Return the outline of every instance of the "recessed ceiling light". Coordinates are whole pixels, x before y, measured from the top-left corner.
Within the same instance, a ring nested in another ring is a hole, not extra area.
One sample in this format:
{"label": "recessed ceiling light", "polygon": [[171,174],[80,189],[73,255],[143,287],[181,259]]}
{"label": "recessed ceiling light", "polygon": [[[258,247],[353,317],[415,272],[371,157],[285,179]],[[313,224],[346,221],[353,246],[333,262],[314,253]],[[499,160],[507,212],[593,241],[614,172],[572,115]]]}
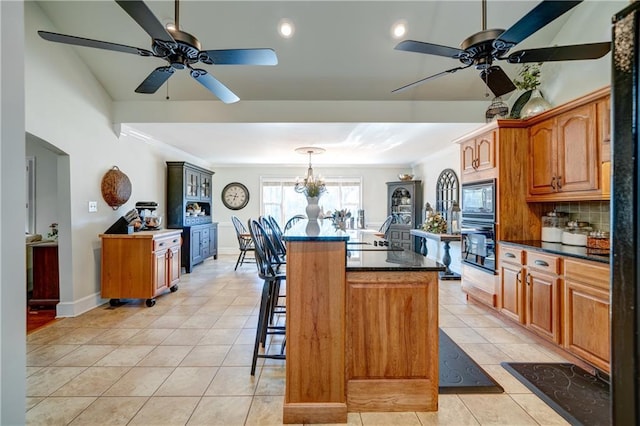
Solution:
{"label": "recessed ceiling light", "polygon": [[295,28],[293,24],[290,20],[286,19],[281,19],[278,25],[278,31],[282,38],[291,38],[295,32]]}
{"label": "recessed ceiling light", "polygon": [[402,38],[400,37],[406,36],[405,35],[407,31],[407,24],[405,20],[399,20],[394,23],[391,28],[391,34],[392,38],[397,39]]}

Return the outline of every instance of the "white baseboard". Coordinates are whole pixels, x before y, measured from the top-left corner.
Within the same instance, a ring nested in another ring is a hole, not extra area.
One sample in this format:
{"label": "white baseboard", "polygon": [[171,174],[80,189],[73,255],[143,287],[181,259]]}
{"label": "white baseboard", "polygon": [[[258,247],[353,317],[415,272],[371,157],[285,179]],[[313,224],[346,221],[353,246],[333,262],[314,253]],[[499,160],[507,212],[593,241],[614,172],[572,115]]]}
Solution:
{"label": "white baseboard", "polygon": [[56,305],[56,318],[67,317],[74,317],[82,314],[101,305],[107,301],[101,298],[100,293],[98,292],[75,301],[71,302],[61,302]]}

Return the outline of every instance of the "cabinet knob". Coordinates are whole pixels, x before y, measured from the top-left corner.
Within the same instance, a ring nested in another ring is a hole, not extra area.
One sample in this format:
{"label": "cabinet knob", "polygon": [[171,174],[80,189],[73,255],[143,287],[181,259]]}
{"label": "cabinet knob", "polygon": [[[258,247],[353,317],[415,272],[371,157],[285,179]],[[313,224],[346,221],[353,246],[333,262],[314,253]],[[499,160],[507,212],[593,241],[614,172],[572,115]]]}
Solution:
{"label": "cabinet knob", "polygon": [[551,180],[551,186],[554,191],[556,190],[556,183],[555,185],[556,178],[554,175]]}
{"label": "cabinet knob", "polygon": [[513,253],[507,252],[505,253],[505,257],[511,258],[515,258],[516,257]]}
{"label": "cabinet knob", "polygon": [[562,176],[558,176],[557,179],[557,185],[559,191],[562,187]]}
{"label": "cabinet knob", "polygon": [[163,242],[158,244],[160,248],[161,247],[162,247],[166,244]]}
{"label": "cabinet knob", "polygon": [[538,259],[534,261],[534,264],[540,266],[548,267],[549,265],[546,261],[540,260]]}
{"label": "cabinet knob", "polygon": [[516,279],[518,283],[521,283],[521,277],[522,271],[519,271],[517,274]]}
{"label": "cabinet knob", "polygon": [[172,239],[172,243],[177,243],[178,241],[178,239],[174,239],[173,241]]}

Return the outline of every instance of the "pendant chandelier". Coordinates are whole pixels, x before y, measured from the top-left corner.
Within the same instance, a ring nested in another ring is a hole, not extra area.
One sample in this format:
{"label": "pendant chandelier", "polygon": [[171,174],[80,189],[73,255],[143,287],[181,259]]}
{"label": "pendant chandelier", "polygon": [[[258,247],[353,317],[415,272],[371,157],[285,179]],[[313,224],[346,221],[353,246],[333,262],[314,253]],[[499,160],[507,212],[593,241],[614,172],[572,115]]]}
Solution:
{"label": "pendant chandelier", "polygon": [[309,163],[306,175],[303,180],[296,178],[295,188],[296,192],[303,193],[308,196],[318,196],[326,191],[325,185],[320,175],[314,177],[311,156],[326,152],[324,148],[316,147],[301,147],[295,149],[296,152],[302,154],[307,154],[309,157]]}

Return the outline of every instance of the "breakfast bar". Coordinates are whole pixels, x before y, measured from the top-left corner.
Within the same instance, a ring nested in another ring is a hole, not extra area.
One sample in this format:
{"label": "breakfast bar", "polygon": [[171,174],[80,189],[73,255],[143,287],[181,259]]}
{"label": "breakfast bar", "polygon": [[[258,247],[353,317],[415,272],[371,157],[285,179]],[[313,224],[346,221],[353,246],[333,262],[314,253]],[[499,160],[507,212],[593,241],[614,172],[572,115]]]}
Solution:
{"label": "breakfast bar", "polygon": [[435,411],[438,407],[438,273],[446,269],[440,263],[395,246],[385,245],[385,241],[371,233],[336,230],[330,220],[321,220],[316,223],[301,221],[284,235],[287,246],[287,297],[286,330],[287,350],[285,396],[283,415],[283,423],[347,423],[347,412],[388,411]]}

